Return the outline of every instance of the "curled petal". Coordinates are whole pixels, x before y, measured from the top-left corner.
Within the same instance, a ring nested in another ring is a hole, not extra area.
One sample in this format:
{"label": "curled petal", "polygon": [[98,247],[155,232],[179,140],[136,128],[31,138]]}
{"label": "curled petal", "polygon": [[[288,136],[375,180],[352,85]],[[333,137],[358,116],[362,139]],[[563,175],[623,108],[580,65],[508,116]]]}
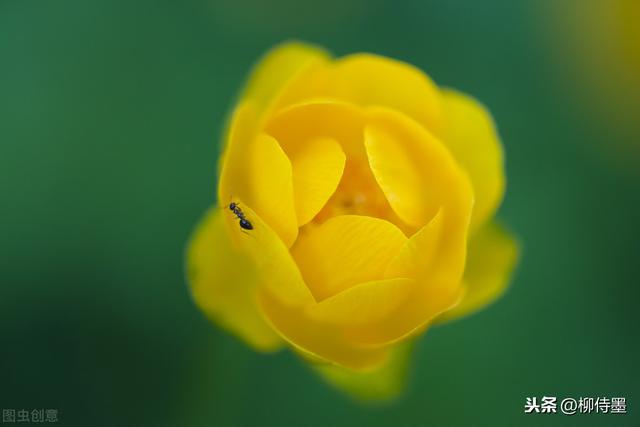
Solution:
{"label": "curled petal", "polygon": [[223,157],[220,181],[218,192],[218,199],[222,205],[241,200],[250,205],[277,233],[288,247],[296,240],[298,230],[293,195],[292,169],[290,161],[276,140],[269,135],[257,133],[259,122],[257,115],[255,104],[245,102],[237,108],[233,115],[228,135],[227,147]]}
{"label": "curled petal", "polygon": [[383,348],[407,339],[415,334],[422,333],[437,316],[457,305],[464,293],[463,288],[453,283],[445,282],[441,283],[418,283],[407,296],[406,303],[401,305],[397,309],[380,321],[366,324],[347,327],[344,334],[353,345],[375,348]]}
{"label": "curled petal", "polygon": [[[370,122],[365,129],[365,145],[371,169],[379,185],[396,214],[405,222],[415,227],[421,226],[433,217],[438,210],[439,202],[436,192],[438,186],[435,177],[430,180],[414,155],[423,148],[417,144],[412,147],[405,145],[407,139],[385,126]],[[432,160],[436,163],[437,159]]]}
{"label": "curled petal", "polygon": [[[446,258],[439,251],[446,238],[443,234],[443,212],[439,211],[437,215],[425,226],[408,239],[397,255],[388,266],[385,272],[386,278],[399,277],[428,278],[430,273],[435,269],[444,270],[450,268],[452,278],[461,276],[464,263],[459,261],[460,255],[464,259],[464,244],[459,246],[462,252],[452,253]],[[449,267],[442,262],[454,264]]]}
{"label": "curled petal", "polygon": [[375,280],[382,277],[390,261],[395,258],[407,239],[397,227],[387,221],[371,217],[352,215],[344,215],[331,218],[319,226],[311,226],[306,229],[292,249],[292,254],[298,265],[309,288],[318,301],[325,299],[359,283]]}
{"label": "curled petal", "polygon": [[260,288],[269,294],[280,303],[286,306],[307,306],[314,303],[314,299],[305,284],[298,268],[285,244],[280,238],[256,213],[249,205],[242,200],[238,200],[246,219],[251,222],[253,229],[249,231],[244,230],[239,226],[237,217],[227,209],[224,216],[227,229],[237,249],[249,257],[258,270]]}
{"label": "curled petal", "polygon": [[293,193],[293,187],[292,166],[287,156],[274,138],[265,134],[260,134],[254,140],[246,154],[246,170],[250,183],[250,191],[245,201],[280,237],[287,247],[291,246],[297,237],[298,229]]}
{"label": "curled petal", "polygon": [[489,223],[481,228],[469,241],[468,260],[464,275],[464,286],[466,290],[465,296],[457,306],[442,315],[438,320],[442,321],[455,319],[472,313],[476,311],[497,299],[505,291],[518,257],[518,248],[514,238],[509,233],[496,223]]}
{"label": "curled petal", "polygon": [[456,159],[467,172],[473,186],[475,197],[475,203],[470,227],[475,230],[493,216],[503,197],[505,188],[505,182],[502,147],[491,115],[479,102],[472,98],[459,92],[451,90],[443,90],[442,94],[445,122],[445,126],[443,140]]}
{"label": "curled petal", "polygon": [[385,272],[385,277],[410,277],[412,285],[408,293],[403,296],[403,303],[378,321],[360,325],[347,325],[347,337],[354,343],[367,346],[386,346],[403,340],[410,336],[423,332],[439,316],[456,306],[463,297],[466,289],[460,284],[465,262],[466,250],[466,228],[457,231],[449,229],[451,222],[446,222],[445,211],[441,210],[429,223],[407,240],[396,256],[389,264]]}
{"label": "curled petal", "polygon": [[401,112],[413,118],[422,125],[434,130],[440,127],[441,114],[437,87],[425,73],[410,64],[384,57],[371,54],[354,54],[336,60],[331,88],[331,95],[362,106],[379,106],[383,105]]}
{"label": "curled petal", "polygon": [[299,42],[288,42],[275,47],[266,54],[255,66],[247,82],[240,99],[244,101],[250,100],[255,103],[260,111],[267,110],[278,98],[281,92],[293,81],[305,74],[305,71],[318,65],[328,63],[330,59],[328,52],[321,48],[313,45]]}
{"label": "curled petal", "polygon": [[285,306],[266,293],[260,293],[259,299],[263,312],[275,330],[295,349],[307,358],[313,361],[321,361],[336,364],[350,369],[362,371],[374,368],[384,363],[389,355],[388,348],[366,348],[353,345],[345,336],[341,327],[332,325],[312,319],[299,308]]}
{"label": "curled petal", "polygon": [[465,238],[473,201],[473,194],[467,178],[444,145],[415,121],[395,111],[384,108],[376,108],[368,110],[365,131],[365,146],[373,174],[393,209],[403,221],[418,227],[425,226],[441,208],[445,222],[450,230],[456,229],[463,234],[457,233],[456,239]]}
{"label": "curled petal", "polygon": [[251,146],[258,132],[259,121],[255,103],[246,102],[239,105],[233,112],[225,139],[226,147],[220,159],[220,177],[218,189],[218,200],[221,205],[228,204],[235,198],[247,200],[251,199],[251,185],[247,171],[247,153],[251,151]]}
{"label": "curled petal", "polygon": [[340,145],[347,158],[364,156],[364,150],[362,146],[362,128],[364,124],[364,116],[361,109],[351,104],[330,100],[323,100],[317,99],[307,102],[291,105],[272,116],[267,122],[265,127],[266,131],[280,142],[286,152],[295,152],[300,145],[319,138],[327,138],[337,141]]}
{"label": "curled petal", "polygon": [[292,162],[293,182],[293,189],[298,227],[307,224],[323,207],[337,188],[343,173],[346,158],[339,144],[334,139],[321,137],[310,140],[306,143],[292,147],[290,152],[286,152]]}
{"label": "curled petal", "polygon": [[383,105],[401,112],[413,118],[419,123],[437,133],[442,126],[442,116],[439,93],[437,87],[425,73],[410,64],[376,55],[363,53],[344,56],[332,62],[327,62],[310,67],[300,74],[284,89],[278,102],[279,109],[292,104],[319,98],[328,98],[346,102],[363,107]]}
{"label": "curled petal", "polygon": [[222,209],[212,207],[197,228],[188,248],[187,261],[187,273],[192,295],[196,303],[207,316],[224,328],[237,335],[257,350],[271,351],[281,347],[282,341],[265,320],[257,305],[256,292],[259,280],[257,270],[253,262],[234,247],[225,228]]}
{"label": "curled petal", "polygon": [[436,216],[425,226],[413,235],[405,244],[394,259],[389,264],[384,276],[388,278],[397,277],[411,277],[424,284],[445,282],[456,284],[461,280],[465,267],[467,245],[465,229],[457,230],[451,228],[451,221],[447,222],[444,211],[440,210]]}
{"label": "curled petal", "polygon": [[372,323],[384,319],[394,312],[404,303],[415,285],[414,280],[402,278],[380,280],[363,283],[353,286],[335,295],[309,307],[308,312],[309,316],[316,320],[334,324],[351,325],[358,325]]}

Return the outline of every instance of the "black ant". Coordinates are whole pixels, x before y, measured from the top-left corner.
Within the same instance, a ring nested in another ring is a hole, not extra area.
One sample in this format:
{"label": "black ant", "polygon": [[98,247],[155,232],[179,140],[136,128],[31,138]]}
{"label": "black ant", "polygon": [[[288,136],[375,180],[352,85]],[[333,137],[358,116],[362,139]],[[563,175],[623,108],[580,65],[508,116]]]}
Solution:
{"label": "black ant", "polygon": [[239,224],[242,229],[247,230],[252,230],[253,226],[249,220],[247,220],[243,212],[237,203],[233,202],[232,201],[229,205],[229,209],[236,215],[239,220]]}

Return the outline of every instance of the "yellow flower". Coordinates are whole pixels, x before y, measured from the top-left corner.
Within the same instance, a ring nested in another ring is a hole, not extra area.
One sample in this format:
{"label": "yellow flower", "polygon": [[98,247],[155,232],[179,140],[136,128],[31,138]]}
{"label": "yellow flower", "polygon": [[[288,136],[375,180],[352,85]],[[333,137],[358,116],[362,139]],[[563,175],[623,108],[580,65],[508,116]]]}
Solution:
{"label": "yellow flower", "polygon": [[423,72],[408,64],[372,54],[356,54],[336,59],[317,47],[291,42],[273,49],[257,65],[236,107],[225,138],[221,161],[217,206],[210,210],[196,231],[188,252],[188,271],[193,297],[200,308],[215,322],[259,350],[276,350],[285,343],[310,360],[327,363],[317,368],[331,381],[362,396],[380,389],[380,394],[398,392],[398,381],[408,340],[435,322],[462,316],[489,303],[504,289],[516,257],[514,241],[491,220],[505,192],[502,151],[490,114],[475,100],[459,92],[439,88]]}

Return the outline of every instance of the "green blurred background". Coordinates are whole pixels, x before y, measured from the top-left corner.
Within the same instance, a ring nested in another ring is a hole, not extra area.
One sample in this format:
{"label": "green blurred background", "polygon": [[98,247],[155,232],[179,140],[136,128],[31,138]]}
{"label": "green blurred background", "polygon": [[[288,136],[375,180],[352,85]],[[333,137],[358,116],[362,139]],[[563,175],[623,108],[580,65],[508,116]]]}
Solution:
{"label": "green blurred background", "polygon": [[[84,1],[0,0],[0,407],[5,408],[58,408],[61,426],[394,426],[639,425],[639,321],[640,155],[638,55],[640,15],[634,1],[434,1],[330,0],[305,4],[295,0]],[[432,329],[419,341],[407,391],[396,403],[373,407],[360,405],[331,390],[289,351],[267,356],[253,353],[238,341],[210,325],[192,303],[184,279],[183,255],[187,238],[202,213],[214,200],[218,134],[251,65],[269,47],[290,37],[321,44],[338,55],[366,50],[408,61],[427,71],[437,82],[473,94],[492,110],[507,151],[508,194],[498,216],[517,233],[524,251],[511,288],[502,300],[470,318]],[[626,396],[628,415],[523,415],[525,397],[546,395],[565,397]]]}

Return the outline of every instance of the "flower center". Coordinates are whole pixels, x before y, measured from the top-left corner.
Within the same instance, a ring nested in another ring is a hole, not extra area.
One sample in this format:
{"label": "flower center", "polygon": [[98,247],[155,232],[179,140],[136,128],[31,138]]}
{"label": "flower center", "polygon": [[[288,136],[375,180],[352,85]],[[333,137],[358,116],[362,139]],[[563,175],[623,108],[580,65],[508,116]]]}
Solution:
{"label": "flower center", "polygon": [[375,179],[370,169],[366,158],[358,157],[347,158],[343,175],[337,189],[321,210],[314,218],[311,223],[320,224],[332,217],[340,215],[359,215],[379,218],[387,220],[397,226],[408,236],[416,231],[401,221],[392,209],[385,196]]}

